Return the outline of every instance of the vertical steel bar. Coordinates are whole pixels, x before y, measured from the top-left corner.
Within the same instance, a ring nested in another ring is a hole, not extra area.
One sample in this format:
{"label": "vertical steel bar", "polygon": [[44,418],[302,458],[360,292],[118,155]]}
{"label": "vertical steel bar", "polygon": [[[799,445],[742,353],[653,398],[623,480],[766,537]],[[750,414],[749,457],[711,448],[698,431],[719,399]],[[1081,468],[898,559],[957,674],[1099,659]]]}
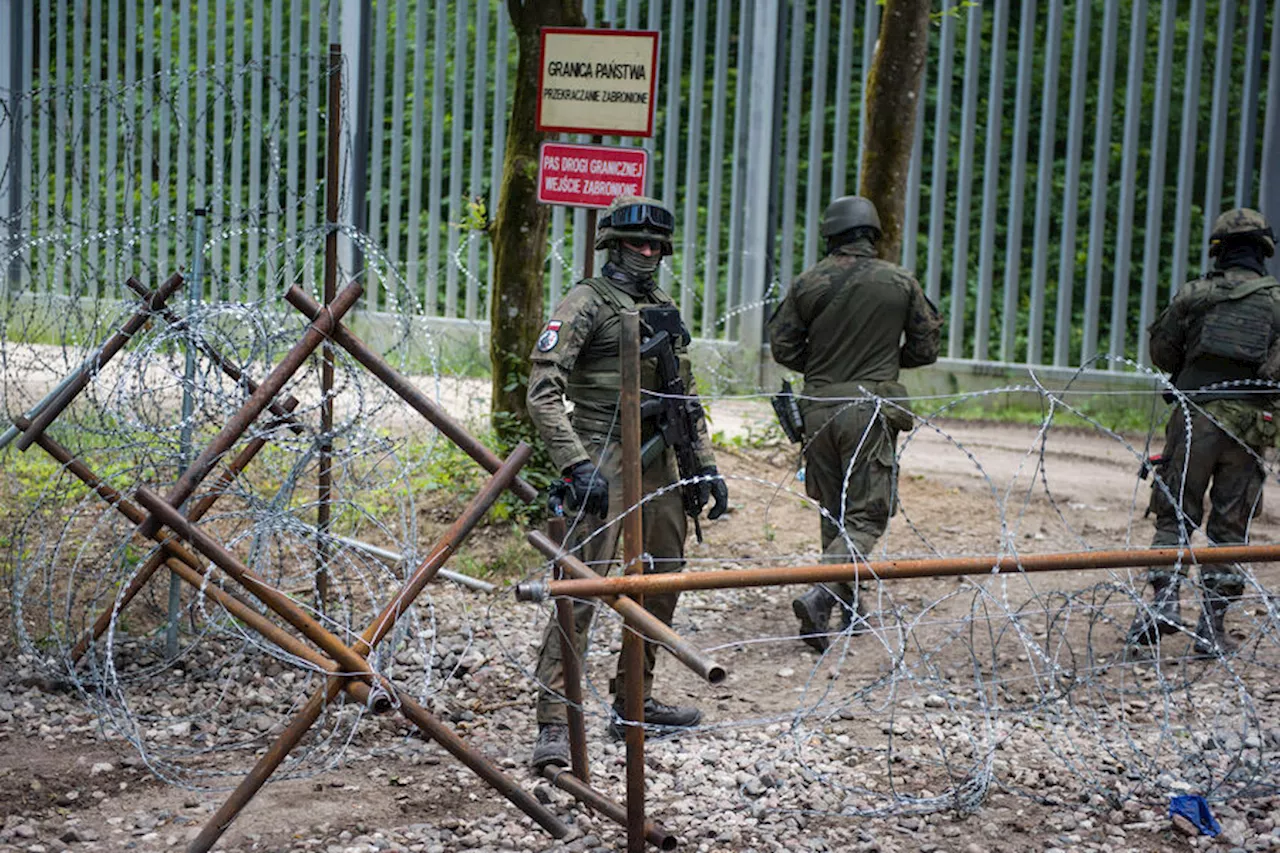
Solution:
{"label": "vertical steel bar", "polygon": [[[289,12],[290,27],[287,44],[290,48],[284,58],[288,66],[287,129],[284,141],[286,152],[283,181],[283,199],[285,219],[285,234],[298,235],[299,202],[303,200],[301,174],[301,122],[300,105],[303,100],[302,70],[306,52],[302,34],[303,3],[294,1]],[[298,257],[286,257],[284,277],[290,282],[301,275],[305,259]],[[218,33],[225,31],[224,18],[219,18]],[[312,111],[313,102],[307,100],[308,112]],[[215,174],[215,185],[221,186],[220,178]],[[222,62],[223,57],[220,53],[217,61]]]}
{"label": "vertical steel bar", "polygon": [[[227,35],[229,18],[226,0],[217,0],[214,16],[216,22],[214,42],[214,61],[217,73],[213,103],[213,118],[212,139],[218,140],[219,145],[227,145],[226,122],[228,94],[228,73],[235,74],[228,61]],[[213,159],[212,184],[220,188],[218,192],[206,192],[204,202],[214,228],[225,227],[228,220],[228,209],[225,192],[221,188],[228,186],[230,177],[224,169],[225,151],[220,151]],[[217,301],[218,271],[223,270],[221,255],[223,241],[213,232],[208,251],[210,268],[213,273],[211,277],[211,301]],[[150,182],[144,179],[140,184],[144,197]],[[292,135],[296,137],[300,135],[297,124],[291,128]],[[296,175],[298,166],[295,162],[291,167],[291,173]],[[291,226],[296,229],[296,213]]]}
{"label": "vertical steel bar", "polygon": [[[508,27],[508,16],[506,4],[499,3],[495,18],[494,102],[492,117],[492,136],[490,176],[490,194],[488,200],[488,210],[491,218],[495,215],[502,179],[505,149],[507,105]],[[490,293],[492,293],[493,263],[490,248]]]}
{"label": "vertical steel bar", "polygon": [[[468,38],[469,0],[454,0],[454,26],[452,101],[450,120],[449,186],[449,214],[453,224],[465,221],[466,213],[462,187],[464,171],[464,157],[463,146],[466,118],[466,79],[468,64]],[[459,264],[457,259],[461,244],[455,245],[454,228],[449,228],[447,240],[445,315],[452,319],[458,317],[458,282]]]}
{"label": "vertical steel bar", "polygon": [[802,267],[807,269],[818,260],[818,243],[822,198],[823,171],[823,149],[826,137],[826,102],[829,29],[830,21],[830,0],[818,0],[815,15],[815,40],[811,67],[810,112],[808,143],[808,161]]}
{"label": "vertical steel bar", "polygon": [[[623,504],[627,512],[624,518],[624,573],[628,575],[643,574],[643,528],[640,504],[642,493],[640,454],[640,334],[638,313],[630,310],[622,315],[620,355],[621,385],[620,413],[622,438]],[[644,639],[637,629],[628,622],[623,637],[623,654],[626,674],[625,716],[629,724],[626,728],[626,781],[629,853],[643,853],[645,844],[644,687]],[[643,598],[638,596],[635,601],[643,607]]]}
{"label": "vertical steel bar", "polygon": [[[89,236],[102,230],[105,207],[102,176],[102,157],[101,146],[103,134],[102,112],[95,103],[88,109],[85,119],[89,153],[85,171],[85,181],[88,185],[87,200],[88,207],[82,221],[86,223]],[[89,38],[87,53],[90,63],[85,83],[93,100],[101,96],[101,80],[103,36],[103,10],[101,0],[88,0]],[[92,297],[101,296],[100,287],[101,281],[93,272],[106,268],[103,259],[105,243],[95,240],[88,269],[83,266],[76,272],[92,277],[87,283],[88,292],[80,294]],[[34,22],[28,19],[24,21],[26,37],[33,50],[32,35]],[[167,84],[173,85],[175,81],[172,65],[166,61]],[[24,125],[24,147],[30,144],[30,124]],[[24,77],[30,74],[31,57],[28,56],[23,69]],[[23,172],[28,171],[29,154],[23,161]],[[171,28],[164,26],[167,35]]]}
{"label": "vertical steel bar", "polygon": [[1128,68],[1125,89],[1124,123],[1119,204],[1113,280],[1109,369],[1119,369],[1121,365],[1118,359],[1125,357],[1129,317],[1129,280],[1132,256],[1132,240],[1137,182],[1136,169],[1142,113],[1142,82],[1146,56],[1147,0],[1134,0],[1131,12]]}
{"label": "vertical steel bar", "polygon": [[[662,0],[650,0],[647,4],[647,28],[656,31],[661,31],[662,13]],[[655,133],[642,139],[642,145],[649,155],[649,160],[651,164],[656,162],[657,150],[657,130],[655,126]],[[653,196],[654,192],[646,186],[645,194]],[[654,183],[652,177],[647,178],[650,185]],[[720,106],[713,103],[713,110]],[[717,62],[721,58],[717,57]]]}
{"label": "vertical steel bar", "polygon": [[974,337],[973,357],[978,360],[988,360],[992,300],[994,287],[995,234],[999,203],[998,194],[1002,140],[1002,115],[1004,107],[1004,88],[1007,23],[1010,0],[995,0],[991,39],[991,65],[988,88],[988,104],[986,128],[986,148],[984,156],[983,179],[982,222],[979,237],[979,265]]}
{"label": "vertical steel bar", "polygon": [[[69,28],[63,20],[61,25],[53,28],[57,63],[56,74],[57,88],[54,100],[54,108],[64,121],[69,114],[70,92],[74,87],[68,73],[68,45],[70,41]],[[140,169],[140,173],[149,177],[140,184],[141,232],[138,256],[144,270],[150,259],[149,224],[150,190],[149,169]],[[54,186],[60,198],[66,199],[68,177],[67,160],[67,145],[58,143],[54,155]],[[142,59],[141,76],[146,77],[152,73],[150,54],[151,39],[148,34],[142,36],[141,55]],[[52,271],[52,292],[60,294],[64,293],[63,265],[57,264]],[[139,165],[150,165],[151,146],[149,140],[137,146]],[[149,114],[150,85],[138,86],[141,96],[141,107],[144,115]],[[51,5],[60,8],[55,0]],[[20,117],[14,114],[15,121]]]}
{"label": "vertical steel bar", "polygon": [[[339,154],[341,129],[342,79],[342,45],[334,42],[329,49],[326,164],[326,216],[325,265],[322,297],[326,310],[335,298],[338,268]],[[316,551],[316,593],[318,609],[323,612],[329,597],[329,528],[331,520],[334,356],[332,346],[326,341],[322,349],[320,414],[321,418],[318,453],[318,486]]]}
{"label": "vertical steel bar", "polygon": [[[1114,249],[1104,244],[1109,204],[1098,203],[1108,197],[1111,145],[1112,103],[1114,87],[1119,4],[1107,4],[1104,13],[1103,36],[1101,49],[1093,146],[1093,166],[1090,220],[1084,305],[1083,338],[1079,364],[1088,366],[1098,352],[1098,339],[1101,316],[1101,286],[1103,254]],[[1118,227],[1125,227],[1122,219]]]}
{"label": "vertical steel bar", "polygon": [[701,156],[703,144],[703,115],[705,100],[705,70],[707,2],[697,2],[693,22],[691,65],[689,76],[689,117],[687,123],[687,143],[685,163],[685,186],[684,213],[681,229],[683,240],[681,255],[681,276],[679,305],[682,318],[687,325],[696,332],[694,305],[696,295],[697,261],[698,212],[700,208]]}
{"label": "vertical steel bar", "polygon": [[[309,233],[315,233],[321,216],[320,171],[320,122],[321,111],[318,107],[322,103],[327,85],[327,55],[321,35],[321,22],[325,17],[320,9],[313,9],[310,16],[306,50],[307,72],[307,118],[305,170],[304,226]],[[312,252],[307,257],[307,281],[313,281],[318,277],[316,273],[316,253]]]}
{"label": "vertical steel bar", "polygon": [[789,30],[789,65],[786,101],[786,132],[782,162],[781,184],[782,200],[781,245],[776,273],[782,293],[787,292],[794,270],[794,250],[800,145],[799,140],[802,111],[803,60],[808,47],[805,37],[807,3],[796,2],[791,4],[792,15]]}
{"label": "vertical steel bar", "polygon": [[[590,776],[583,707],[583,700],[581,662],[579,658],[573,601],[567,598],[560,598],[555,602],[557,620],[559,625],[562,668],[564,683],[572,773],[584,783],[590,783]],[[567,526],[563,517],[553,517],[548,520],[548,536],[560,547],[564,546],[567,533]],[[557,563],[553,572],[557,578],[564,579],[568,577],[563,568]]]}
{"label": "vertical steel bar", "polygon": [[7,65],[10,105],[7,171],[9,176],[8,197],[9,241],[10,260],[5,271],[6,301],[21,291],[22,191],[22,165],[25,161],[22,135],[24,124],[22,75],[26,62],[24,47],[24,0],[10,0],[9,21],[12,28],[10,35],[10,60]]}
{"label": "vertical steel bar", "polygon": [[727,81],[730,13],[728,0],[716,0],[714,66],[708,184],[707,217],[704,240],[705,255],[703,277],[702,338],[714,339],[720,336],[716,321],[719,298],[719,277],[723,176],[726,165],[724,161],[725,121],[725,97]]}
{"label": "vertical steel bar", "polygon": [[746,99],[751,71],[749,43],[751,11],[753,7],[750,0],[739,0],[739,24],[737,42],[737,70],[735,81],[732,154],[730,158],[731,178],[730,201],[730,217],[724,322],[723,334],[728,339],[736,339],[738,330],[737,313],[742,301],[742,245],[744,213],[742,199],[746,165],[746,131],[745,127]]}
{"label": "vertical steel bar", "polygon": [[[386,86],[388,76],[398,76],[395,69],[388,71],[388,43],[393,0],[379,0],[374,11],[373,45],[368,62],[372,79],[372,100],[368,108],[372,118],[365,132],[369,133],[366,223],[366,234],[372,244],[385,247],[387,238],[383,232],[383,192],[385,167],[384,150],[386,142]],[[365,309],[378,310],[379,287],[367,287],[365,297]],[[397,114],[401,111],[402,101],[398,100],[391,103],[391,110]],[[404,25],[397,20],[397,30],[402,30]]]}
{"label": "vertical steel bar", "polygon": [[1075,31],[1072,64],[1072,80],[1069,107],[1066,172],[1065,176],[1061,235],[1059,243],[1058,285],[1054,339],[1054,364],[1060,366],[1068,365],[1071,355],[1074,300],[1074,282],[1076,270],[1076,248],[1079,211],[1079,187],[1081,171],[1082,143],[1090,35],[1091,0],[1078,0],[1076,7]]}
{"label": "vertical steel bar", "polygon": [[[32,187],[47,185],[50,153],[50,126],[55,120],[50,97],[56,84],[51,79],[54,61],[50,37],[52,25],[50,3],[32,3],[29,13],[41,32],[40,45],[33,44],[34,55],[24,63],[33,66],[33,72],[40,77],[39,92],[33,91],[27,96],[32,99],[29,114],[24,109],[24,121],[13,125],[18,128],[28,123],[33,126],[34,147],[28,160],[35,160],[35,173],[33,181],[17,181],[19,186],[30,183]],[[32,192],[32,233],[50,229],[50,192]],[[109,136],[110,162],[114,163],[114,143],[116,122],[110,119],[108,123],[113,132]],[[8,173],[14,180],[22,174],[21,169]],[[109,50],[114,55],[118,48],[112,40]],[[107,108],[114,118],[115,106],[113,101]],[[5,118],[11,122],[15,118],[12,111]],[[11,91],[23,88],[15,84]]]}
{"label": "vertical steel bar", "polygon": [[[403,207],[404,135],[406,80],[409,75],[406,65],[407,42],[409,29],[407,0],[397,0],[396,23],[393,64],[392,122],[390,156],[388,167],[388,200],[386,235],[386,308],[391,309],[391,299],[395,298],[395,272],[400,268],[401,216]],[[414,149],[413,158],[418,160],[418,150]],[[417,86],[421,78],[413,78]]]}
{"label": "vertical steel bar", "polygon": [[[427,100],[424,90],[429,84],[426,74],[426,58],[429,44],[428,11],[431,3],[417,2],[414,33],[413,89],[414,93],[412,110],[408,204],[406,219],[408,225],[405,258],[406,287],[412,299],[421,299],[423,292],[418,285],[418,274],[421,264],[419,248],[422,201],[422,178],[423,164],[428,161],[423,148],[425,107]],[[496,202],[498,186],[495,182],[492,199]],[[433,312],[433,305],[428,305],[425,310],[429,316]],[[494,157],[501,158],[503,152],[497,151]]]}
{"label": "vertical steel bar", "polygon": [[[1259,82],[1261,61],[1265,32],[1265,3],[1255,1],[1248,4],[1247,45],[1243,86],[1240,99],[1241,109],[1241,123],[1237,145],[1234,206],[1249,207],[1253,205],[1253,193],[1256,176],[1256,150],[1258,142]],[[1272,53],[1271,66],[1277,64]]]}
{"label": "vertical steel bar", "polygon": [[1044,78],[1040,110],[1041,122],[1037,173],[1035,189],[1036,205],[1034,217],[1033,258],[1026,363],[1035,365],[1043,362],[1043,333],[1048,261],[1048,233],[1051,222],[1052,184],[1056,143],[1056,121],[1058,94],[1058,80],[1061,51],[1061,30],[1063,13],[1063,0],[1051,0],[1049,16],[1046,22]]}
{"label": "vertical steel bar", "polygon": [[1147,209],[1144,230],[1143,277],[1138,334],[1138,361],[1145,364],[1148,360],[1148,340],[1145,330],[1154,319],[1160,278],[1159,271],[1163,233],[1164,182],[1169,112],[1171,98],[1172,60],[1176,21],[1176,4],[1162,2],[1156,76],[1154,87],[1149,168],[1146,197]]}
{"label": "vertical steel bar", "polygon": [[[234,82],[230,92],[237,108],[232,114],[231,148],[230,153],[228,203],[222,213],[227,221],[243,223],[245,204],[242,186],[244,151],[244,126],[250,119],[248,110],[244,109],[246,68],[245,63],[245,25],[233,26],[234,35],[233,42],[234,57],[231,72]],[[233,301],[247,301],[249,297],[247,285],[242,274],[244,255],[242,248],[245,239],[238,233],[230,239],[226,248],[228,258],[229,298]],[[246,21],[245,0],[235,0],[234,21]],[[314,137],[314,128],[310,128],[309,139]],[[314,148],[308,161],[314,162]],[[259,20],[255,10],[254,21]]]}
{"label": "vertical steel bar", "polygon": [[951,306],[948,333],[948,357],[960,358],[964,353],[969,266],[970,214],[972,199],[972,182],[974,138],[976,129],[977,93],[981,85],[979,60],[981,53],[979,41],[982,29],[982,4],[975,4],[969,7],[966,24],[964,85],[962,93],[962,113],[956,195],[955,224],[951,277]]}
{"label": "vertical steel bar", "polygon": [[1174,241],[1171,259],[1171,271],[1167,301],[1171,301],[1177,290],[1187,278],[1189,255],[1189,233],[1192,198],[1195,187],[1195,173],[1197,161],[1197,144],[1199,96],[1205,16],[1205,0],[1192,0],[1188,34],[1181,121],[1177,200],[1175,210]]}
{"label": "vertical steel bar", "polygon": [[945,217],[949,157],[951,148],[950,133],[952,72],[954,45],[955,15],[945,15],[942,22],[934,124],[934,143],[931,168],[929,244],[926,278],[926,290],[929,297],[936,305],[941,293],[942,251]]}
{"label": "vertical steel bar", "polygon": [[[483,199],[482,176],[484,172],[485,113],[488,88],[488,28],[489,0],[476,0],[475,51],[474,61],[469,71],[473,76],[474,86],[472,99],[471,142],[469,172],[470,186],[468,191],[470,199]],[[480,297],[479,252],[481,243],[479,232],[463,231],[464,237],[468,242],[468,268],[467,273],[465,315],[469,320],[479,319]],[[462,209],[468,210],[470,201]],[[469,214],[463,221],[470,221]]]}
{"label": "vertical steel bar", "polygon": [[427,281],[424,297],[426,316],[439,316],[440,289],[439,284],[442,213],[443,149],[444,91],[448,45],[447,38],[447,4],[438,1],[434,4],[433,39],[434,58],[432,78],[430,145],[430,170],[428,182]]}
{"label": "vertical steel bar", "polygon": [[751,43],[752,59],[748,119],[745,208],[743,223],[742,302],[738,309],[739,339],[751,364],[760,359],[763,334],[763,298],[768,282],[772,241],[770,209],[771,192],[776,181],[775,118],[776,82],[779,58],[778,33],[781,12],[776,4],[766,3],[757,7],[753,16]]}
{"label": "vertical steel bar", "polygon": [[264,114],[264,74],[266,11],[261,0],[257,0],[251,39],[252,57],[255,65],[250,78],[250,106],[246,118],[250,125],[248,158],[249,164],[248,191],[248,208],[250,219],[248,246],[248,279],[245,285],[249,299],[256,300],[265,297],[265,280],[260,249],[264,223],[262,215],[262,148],[263,122],[258,118]]}
{"label": "vertical steel bar", "polygon": [[[159,151],[156,159],[158,167],[158,178],[156,182],[158,195],[157,213],[158,223],[164,226],[169,222],[173,179],[170,166],[172,129],[177,124],[170,110],[170,103],[173,96],[172,25],[172,12],[169,4],[161,6],[158,63],[156,70],[156,104],[160,111],[159,123]],[[156,242],[156,272],[174,268],[169,251],[169,227],[159,227]],[[78,209],[77,199],[73,199],[73,205]],[[83,40],[78,38],[76,44],[84,44]],[[255,16],[255,24],[260,18]]]}
{"label": "vertical steel bar", "polygon": [[[830,200],[844,195],[847,183],[847,156],[850,107],[851,71],[856,0],[840,0],[840,11],[838,20],[839,34],[834,82],[835,90],[835,124],[831,151],[832,163]],[[806,228],[812,228],[814,223],[808,223]]]}
{"label": "vertical steel bar", "polygon": [[[1232,50],[1235,44],[1236,0],[1220,0],[1218,11],[1217,42],[1215,52],[1214,78],[1210,106],[1211,111],[1208,154],[1203,210],[1202,237],[1200,244],[1200,273],[1205,273],[1210,269],[1209,240],[1214,220],[1221,211],[1226,150],[1228,93],[1235,64],[1233,60]],[[1249,109],[1252,102],[1241,101],[1241,109]]]}
{"label": "vertical steel bar", "polygon": [[[1275,1],[1272,13],[1266,109],[1265,113],[1259,196],[1259,206],[1272,224],[1280,220],[1280,62],[1275,59],[1280,56],[1280,0]],[[1268,265],[1272,276],[1280,276],[1280,253],[1272,256]]]}
{"label": "vertical steel bar", "polygon": [[[859,96],[858,105],[859,127],[856,162],[857,166],[857,180],[855,185],[860,187],[863,168],[863,151],[866,129],[866,110],[861,106],[866,104],[867,86],[874,53],[874,48],[879,36],[879,0],[866,0],[864,11]],[[948,18],[954,17],[947,14]]]}
{"label": "vertical steel bar", "polygon": [[[185,364],[181,412],[180,445],[180,464],[183,469],[189,466],[194,456],[193,445],[195,406],[195,385],[197,369],[197,339],[196,316],[201,306],[205,220],[204,208],[194,210],[191,248],[190,277],[187,283],[187,296],[185,334]],[[166,634],[166,658],[173,661],[178,653],[178,626],[181,608],[181,579],[172,573],[170,577]]]}
{"label": "vertical steel bar", "polygon": [[[664,118],[663,170],[661,198],[665,206],[674,212],[677,208],[679,189],[679,147],[681,120],[681,87],[683,59],[684,16],[684,0],[672,0],[666,49],[667,53],[667,69],[663,83],[666,88],[666,106]],[[671,288],[671,272],[666,264],[660,268],[659,283],[669,293]],[[588,245],[586,251],[589,256],[593,249]],[[682,258],[682,263],[688,263],[687,259]],[[594,234],[593,226],[588,233]]]}
{"label": "vertical steel bar", "polygon": [[262,293],[265,299],[275,295],[272,291],[276,276],[284,276],[288,281],[288,271],[293,263],[289,253],[277,253],[272,246],[280,232],[283,211],[280,196],[283,180],[281,154],[281,91],[284,78],[284,1],[271,2],[269,56],[260,72],[267,75],[267,113],[255,115],[255,121],[273,131],[264,134],[263,143],[266,173],[264,177],[266,192],[263,203],[265,214],[262,231],[264,238]]}

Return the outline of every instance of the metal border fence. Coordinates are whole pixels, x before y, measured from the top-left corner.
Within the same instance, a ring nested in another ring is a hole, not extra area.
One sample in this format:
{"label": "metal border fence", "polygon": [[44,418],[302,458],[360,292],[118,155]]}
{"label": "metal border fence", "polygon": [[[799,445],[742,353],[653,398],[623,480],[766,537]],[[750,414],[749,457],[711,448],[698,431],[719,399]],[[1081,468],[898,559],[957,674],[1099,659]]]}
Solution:
{"label": "metal border fence", "polygon": [[[484,323],[491,260],[481,224],[499,188],[516,47],[504,3],[493,0],[194,0],[181,6],[137,0],[0,0],[0,25],[9,60],[0,64],[0,198],[7,220],[8,293],[113,296],[124,265],[158,272],[185,265],[191,211],[208,208],[211,296],[245,301],[276,295],[276,280],[313,282],[317,274],[307,237],[322,230],[324,83],[326,44],[340,42],[345,58],[343,213],[349,275],[393,276],[398,288],[369,288],[364,308]],[[1208,227],[1222,206],[1250,204],[1280,220],[1280,1],[1004,0],[959,4],[946,0],[935,12],[910,174],[902,259],[949,316],[946,353],[951,359],[1071,367],[1101,354],[1146,359],[1144,327],[1182,281],[1206,268]],[[645,146],[653,156],[652,190],[677,212],[681,232],[663,278],[698,337],[758,347],[767,306],[821,251],[816,225],[828,200],[858,187],[865,87],[882,12],[877,0],[586,0],[587,24],[661,31],[658,124],[653,138],[605,142]],[[553,213],[547,276],[547,304],[554,304],[584,268],[585,214],[560,208]],[[123,233],[128,246],[99,258],[94,247]]]}

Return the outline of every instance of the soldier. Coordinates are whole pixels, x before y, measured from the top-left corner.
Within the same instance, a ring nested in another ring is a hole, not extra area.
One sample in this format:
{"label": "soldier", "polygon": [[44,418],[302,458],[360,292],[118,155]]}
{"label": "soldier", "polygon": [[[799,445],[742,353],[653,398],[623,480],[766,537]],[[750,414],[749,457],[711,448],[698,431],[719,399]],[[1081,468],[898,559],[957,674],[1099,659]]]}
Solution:
{"label": "soldier", "polygon": [[[622,504],[620,398],[620,315],[625,311],[640,310],[643,332],[652,336],[659,325],[675,331],[674,359],[691,399],[682,402],[695,420],[690,447],[701,479],[695,488],[697,510],[714,498],[708,519],[719,518],[728,508],[727,487],[719,475],[692,380],[688,353],[689,336],[670,297],[657,286],[655,276],[663,256],[672,254],[673,213],[649,198],[627,196],[616,199],[601,219],[595,249],[607,249],[608,259],[599,276],[581,281],[558,304],[536,344],[528,387],[528,410],[564,482],[559,491],[573,523],[568,544],[588,564],[606,565],[616,559],[620,524],[605,525],[610,506],[625,511]],[[538,736],[531,762],[535,768],[569,764],[559,625],[553,617],[544,632],[536,673],[541,688],[537,706]],[[675,572],[683,567],[687,521],[681,490],[669,490],[643,506],[644,550],[653,557],[652,572]],[[663,444],[652,420],[642,422],[642,442],[657,453],[647,453],[641,485],[648,495],[677,481],[676,450]],[[695,726],[702,719],[698,708],[667,705],[650,696],[656,646],[646,641],[644,652],[645,723],[672,728]],[[679,594],[645,595],[645,608],[669,625]],[[579,655],[584,652],[594,606],[580,601],[573,606]],[[617,718],[622,710],[626,673],[620,659],[614,686],[614,720],[609,729],[616,738],[623,734]],[[642,364],[642,388],[655,390],[658,370],[647,359]],[[572,415],[566,414],[565,399],[574,403]]]}
{"label": "soldier", "polygon": [[[1149,328],[1151,363],[1170,374],[1172,385],[1186,395],[1171,412],[1150,505],[1156,516],[1153,546],[1167,547],[1187,544],[1194,529],[1202,524],[1204,493],[1209,492],[1210,506],[1205,532],[1212,545],[1245,544],[1249,523],[1260,508],[1265,473],[1260,463],[1262,451],[1276,443],[1277,429],[1270,411],[1277,377],[1276,343],[1280,337],[1280,284],[1266,273],[1264,259],[1274,254],[1275,235],[1263,215],[1253,210],[1237,207],[1218,216],[1211,233],[1209,254],[1215,259],[1213,271],[1184,285]],[[1223,630],[1227,606],[1243,593],[1243,579],[1237,565],[1201,565],[1202,608],[1195,632],[1195,652],[1206,657],[1229,653],[1236,645]],[[1151,568],[1147,578],[1155,593],[1151,606],[1140,606],[1126,637],[1131,644],[1148,645],[1181,629],[1179,590],[1184,566]]]}
{"label": "soldier", "polygon": [[[821,533],[824,563],[846,563],[869,552],[886,527],[894,503],[896,486],[895,446],[897,433],[913,426],[913,417],[903,401],[907,390],[898,382],[899,370],[934,363],[939,353],[942,318],[908,270],[877,258],[876,245],[882,233],[876,207],[864,197],[846,196],[834,200],[824,213],[820,232],[827,242],[827,256],[796,279],[768,325],[773,358],[781,365],[804,374],[803,420],[805,436],[806,492],[822,506]],[[835,604],[841,604],[844,630],[852,629],[855,611],[864,631],[863,608],[848,582],[815,586],[792,602],[803,641],[820,653],[828,648],[828,623]],[[877,409],[873,395],[888,399]]]}

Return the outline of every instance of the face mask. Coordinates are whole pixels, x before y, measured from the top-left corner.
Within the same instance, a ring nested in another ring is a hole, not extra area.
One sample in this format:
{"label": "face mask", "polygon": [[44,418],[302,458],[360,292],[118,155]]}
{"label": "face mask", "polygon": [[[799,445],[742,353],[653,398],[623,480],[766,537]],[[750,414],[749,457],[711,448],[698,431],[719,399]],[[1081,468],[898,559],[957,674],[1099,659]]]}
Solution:
{"label": "face mask", "polygon": [[628,247],[624,244],[618,244],[610,253],[610,260],[627,274],[636,279],[648,279],[652,277],[660,265],[662,256],[660,250],[648,256]]}

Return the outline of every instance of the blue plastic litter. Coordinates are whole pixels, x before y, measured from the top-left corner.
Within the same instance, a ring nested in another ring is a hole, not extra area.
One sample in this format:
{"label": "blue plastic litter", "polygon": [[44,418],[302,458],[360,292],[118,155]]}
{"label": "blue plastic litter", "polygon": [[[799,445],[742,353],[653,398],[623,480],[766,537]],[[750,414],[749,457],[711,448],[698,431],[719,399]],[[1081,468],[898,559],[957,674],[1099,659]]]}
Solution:
{"label": "blue plastic litter", "polygon": [[1221,828],[1212,813],[1206,800],[1201,795],[1181,795],[1170,798],[1169,817],[1180,814],[1198,828],[1201,834],[1208,836],[1216,836],[1221,833]]}

